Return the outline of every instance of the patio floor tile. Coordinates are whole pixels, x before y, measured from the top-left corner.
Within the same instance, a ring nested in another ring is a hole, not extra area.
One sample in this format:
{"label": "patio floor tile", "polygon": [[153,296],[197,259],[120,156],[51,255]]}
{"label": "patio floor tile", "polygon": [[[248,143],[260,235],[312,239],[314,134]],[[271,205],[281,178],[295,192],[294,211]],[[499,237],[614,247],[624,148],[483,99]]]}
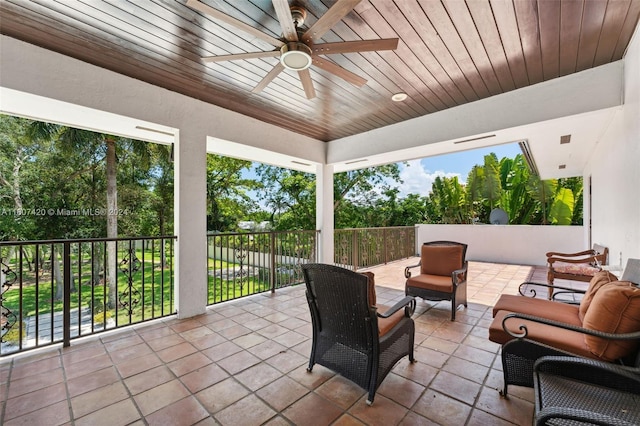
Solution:
{"label": "patio floor tile", "polygon": [[[509,399],[502,398],[497,391],[503,387],[499,345],[488,341],[488,327],[491,321],[491,307],[501,293],[517,294],[519,282],[534,279],[545,280],[545,268],[469,262],[469,307],[457,310],[456,321],[450,321],[450,303],[418,300],[414,319],[416,326],[415,353],[416,363],[401,359],[379,387],[373,406],[366,406],[367,391],[320,365],[315,365],[311,373],[307,371],[311,346],[312,329],[303,286],[296,286],[212,306],[203,315],[183,320],[172,317],[85,339],[66,348],[53,347],[0,360],[0,424],[151,425],[314,425],[510,425],[531,424],[533,409],[533,389],[509,386]],[[379,303],[390,305],[404,296],[404,266],[417,263],[415,257],[374,268]]]}

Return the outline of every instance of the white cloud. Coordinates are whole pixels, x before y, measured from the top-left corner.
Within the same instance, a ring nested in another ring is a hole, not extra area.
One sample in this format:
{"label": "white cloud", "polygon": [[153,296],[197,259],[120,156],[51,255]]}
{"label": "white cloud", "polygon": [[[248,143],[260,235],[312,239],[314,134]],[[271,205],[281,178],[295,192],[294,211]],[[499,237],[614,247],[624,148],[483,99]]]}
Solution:
{"label": "white cloud", "polygon": [[401,197],[405,197],[409,194],[418,194],[422,196],[427,196],[431,191],[433,183],[438,176],[443,177],[452,177],[457,176],[459,181],[464,182],[459,173],[445,172],[442,170],[431,172],[423,167],[421,160],[410,160],[406,166],[401,165],[400,177],[404,182],[399,188]]}

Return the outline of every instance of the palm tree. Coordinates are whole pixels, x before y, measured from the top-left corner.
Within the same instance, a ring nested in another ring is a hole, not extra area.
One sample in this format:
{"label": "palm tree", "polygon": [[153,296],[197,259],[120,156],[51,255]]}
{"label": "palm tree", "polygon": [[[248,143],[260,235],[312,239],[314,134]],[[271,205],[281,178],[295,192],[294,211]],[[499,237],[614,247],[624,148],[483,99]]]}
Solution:
{"label": "palm tree", "polygon": [[[147,143],[126,138],[48,123],[33,121],[29,131],[32,140],[44,139],[57,141],[63,154],[75,153],[92,160],[85,169],[76,171],[76,176],[96,167],[97,163],[105,162],[107,187],[106,200],[106,238],[118,238],[117,167],[117,148],[134,151],[140,158],[139,166],[149,168],[151,155]],[[111,241],[106,243],[107,249],[107,255],[106,278],[109,291],[107,305],[109,309],[114,309],[117,298],[117,262],[116,243]],[[58,260],[54,252],[54,260]]]}

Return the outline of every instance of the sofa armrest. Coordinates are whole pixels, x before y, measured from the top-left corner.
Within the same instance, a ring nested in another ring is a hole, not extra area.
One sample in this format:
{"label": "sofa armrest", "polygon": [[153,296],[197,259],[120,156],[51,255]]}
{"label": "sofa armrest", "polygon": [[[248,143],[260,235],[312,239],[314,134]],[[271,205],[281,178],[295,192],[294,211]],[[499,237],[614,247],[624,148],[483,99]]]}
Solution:
{"label": "sofa armrest", "polygon": [[[519,294],[526,297],[530,297],[534,298],[538,295],[534,288],[532,288],[525,290],[526,287],[536,286],[541,287],[547,289],[552,288],[555,290],[561,290],[557,293],[561,294],[564,293],[581,294],[585,294],[587,290],[582,290],[566,287],[554,285],[550,285],[545,283],[531,282],[527,281],[520,284],[518,290]],[[555,299],[555,295],[554,293],[553,299]],[[530,294],[524,294],[528,292]]]}
{"label": "sofa armrest", "polygon": [[599,264],[603,262],[599,259],[599,255],[593,255],[591,256],[585,257],[577,259],[557,257],[551,257],[547,258],[547,262],[552,268],[554,262],[558,262],[576,264]]}
{"label": "sofa armrest", "polygon": [[526,324],[521,324],[517,327],[520,333],[507,329],[506,322],[511,319],[520,319],[553,326],[564,329],[569,330],[610,340],[640,340],[640,331],[629,333],[608,333],[576,326],[569,324],[530,315],[518,313],[509,313],[503,318],[502,325],[504,331],[511,336],[515,338],[526,338],[528,334],[528,330]]}
{"label": "sofa armrest", "polygon": [[552,252],[548,252],[546,253],[546,257],[561,257],[568,258],[580,256],[591,256],[596,254],[594,250],[592,249],[588,249],[590,250],[585,250],[580,252],[572,253]]}

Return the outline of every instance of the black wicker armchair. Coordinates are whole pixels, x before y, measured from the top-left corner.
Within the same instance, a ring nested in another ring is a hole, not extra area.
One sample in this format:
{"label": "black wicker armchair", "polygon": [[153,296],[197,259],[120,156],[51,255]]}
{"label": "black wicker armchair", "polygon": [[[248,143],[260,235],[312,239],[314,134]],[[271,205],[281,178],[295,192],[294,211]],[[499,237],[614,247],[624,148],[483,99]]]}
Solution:
{"label": "black wicker armchair", "polygon": [[[534,386],[533,375],[535,362],[546,356],[557,356],[576,357],[582,359],[592,358],[593,355],[582,352],[565,350],[555,345],[554,346],[538,341],[539,337],[535,337],[536,341],[528,338],[528,328],[534,324],[544,324],[550,326],[549,333],[553,332],[553,327],[557,330],[567,330],[589,336],[593,336],[606,341],[616,342],[627,341],[636,343],[635,349],[628,355],[610,362],[611,366],[618,364],[636,367],[640,367],[640,352],[637,344],[640,340],[640,332],[624,333],[605,333],[524,314],[510,313],[504,317],[503,324],[504,330],[515,338],[502,345],[502,360],[504,380],[504,387],[500,394],[508,398],[508,386],[512,385],[530,387]],[[514,327],[507,326],[508,320],[513,320]],[[517,327],[521,333],[514,332]]]}
{"label": "black wicker armchair", "polygon": [[[433,241],[422,244],[420,264],[405,267],[405,275],[407,279],[405,289],[407,295],[433,301],[451,300],[451,321],[455,320],[457,307],[461,305],[467,308],[467,276],[468,264],[466,260],[467,245],[462,243],[449,241]],[[411,269],[421,267],[418,275],[412,276]]]}
{"label": "black wicker armchair", "polygon": [[411,316],[415,308],[415,299],[407,296],[384,313],[378,313],[375,304],[372,280],[367,276],[336,266],[321,264],[306,264],[302,266],[307,289],[306,294],[311,314],[313,329],[313,339],[308,371],[311,372],[314,364],[318,363],[340,374],[368,391],[367,405],[372,405],[378,387],[397,362],[406,355],[413,362],[415,326]]}
{"label": "black wicker armchair", "polygon": [[571,425],[640,425],[640,371],[636,368],[626,368],[621,366],[583,358],[546,356],[536,362],[534,368],[535,414],[535,424],[539,426],[564,424]]}

